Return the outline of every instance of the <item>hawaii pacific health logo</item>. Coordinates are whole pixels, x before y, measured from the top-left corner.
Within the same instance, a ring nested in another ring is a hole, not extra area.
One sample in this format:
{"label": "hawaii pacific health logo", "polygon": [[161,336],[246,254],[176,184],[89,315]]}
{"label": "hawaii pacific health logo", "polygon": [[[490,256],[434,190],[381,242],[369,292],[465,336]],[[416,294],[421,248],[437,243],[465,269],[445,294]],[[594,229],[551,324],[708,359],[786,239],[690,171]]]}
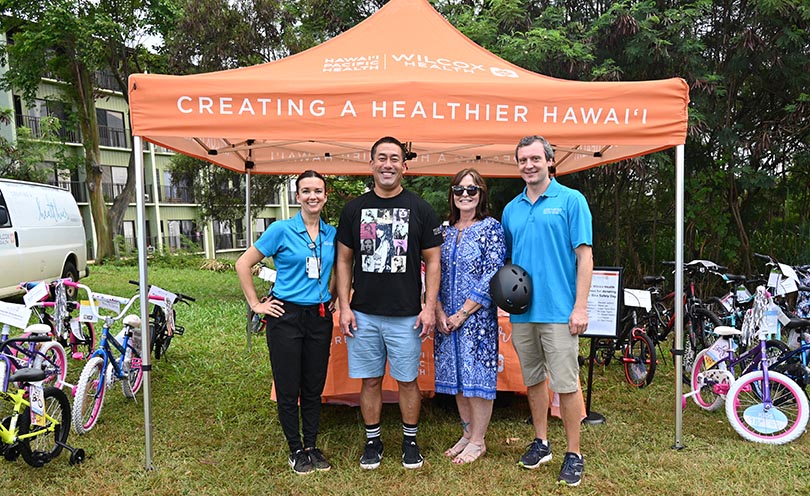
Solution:
{"label": "hawaii pacific health logo", "polygon": [[367,72],[384,70],[390,64],[420,70],[451,72],[469,74],[482,74],[488,72],[496,77],[513,78],[519,78],[519,74],[513,69],[502,67],[488,66],[484,64],[442,57],[435,57],[423,54],[374,54],[340,57],[328,57],[324,59],[322,72],[338,73],[343,72]]}

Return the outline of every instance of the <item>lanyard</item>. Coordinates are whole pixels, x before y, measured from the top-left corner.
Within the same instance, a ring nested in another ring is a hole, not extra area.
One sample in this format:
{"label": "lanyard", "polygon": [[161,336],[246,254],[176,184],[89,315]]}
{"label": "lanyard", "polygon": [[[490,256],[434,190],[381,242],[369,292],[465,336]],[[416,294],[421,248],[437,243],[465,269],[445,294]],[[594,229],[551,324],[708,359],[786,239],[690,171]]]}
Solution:
{"label": "lanyard", "polygon": [[[307,244],[307,247],[312,251],[312,256],[315,260],[318,277],[317,278],[317,283],[319,295],[319,313],[320,317],[325,317],[325,307],[323,302],[321,282],[322,270],[322,247],[323,243],[321,237],[320,226],[318,226],[318,234],[315,241],[312,241],[308,233],[299,233]],[[316,252],[316,247],[318,251]]]}

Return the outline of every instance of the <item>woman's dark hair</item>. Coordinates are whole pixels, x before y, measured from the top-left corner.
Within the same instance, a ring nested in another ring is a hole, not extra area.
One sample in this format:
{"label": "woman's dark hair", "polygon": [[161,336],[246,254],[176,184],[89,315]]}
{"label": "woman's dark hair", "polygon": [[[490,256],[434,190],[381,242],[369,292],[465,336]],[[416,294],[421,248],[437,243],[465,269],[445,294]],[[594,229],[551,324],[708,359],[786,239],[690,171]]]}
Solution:
{"label": "woman's dark hair", "polygon": [[459,220],[460,212],[454,202],[454,195],[452,191],[452,186],[459,185],[463,178],[468,175],[472,177],[474,184],[480,188],[479,195],[480,198],[474,216],[475,220],[482,220],[490,215],[488,208],[488,194],[486,182],[477,170],[472,168],[467,168],[458,172],[451,181],[450,187],[448,190],[448,198],[450,210],[448,218],[450,226],[454,224]]}
{"label": "woman's dark hair", "polygon": [[302,179],[314,177],[319,179],[323,181],[325,188],[326,186],[326,180],[321,174],[316,171],[312,170],[306,170],[299,175],[296,180],[296,190],[300,190],[300,182]]}

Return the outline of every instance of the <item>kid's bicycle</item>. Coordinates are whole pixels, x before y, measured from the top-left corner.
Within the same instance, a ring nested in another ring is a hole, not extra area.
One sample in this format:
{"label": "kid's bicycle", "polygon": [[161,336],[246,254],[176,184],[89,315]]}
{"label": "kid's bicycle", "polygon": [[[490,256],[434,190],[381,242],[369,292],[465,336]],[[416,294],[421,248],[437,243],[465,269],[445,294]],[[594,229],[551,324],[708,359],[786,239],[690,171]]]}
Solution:
{"label": "kid's bicycle", "polygon": [[[150,319],[149,325],[151,340],[151,351],[155,354],[155,359],[159,359],[165,355],[174,336],[184,335],[185,328],[176,324],[176,312],[173,304],[184,303],[190,306],[190,302],[196,302],[195,298],[181,293],[172,293],[152,285],[149,286],[150,300],[153,304],[149,315]],[[139,281],[129,280],[131,284],[138,286]],[[156,300],[159,296],[163,300]],[[153,291],[157,293],[152,295]]]}
{"label": "kid's bicycle", "polygon": [[[714,329],[719,338],[711,347],[699,353],[695,360],[692,377],[692,391],[683,398],[691,396],[700,407],[709,410],[716,410],[725,402],[726,415],[733,428],[746,440],[769,444],[783,444],[797,439],[805,430],[809,413],[808,399],[797,383],[783,374],[770,370],[766,344],[770,329],[765,322],[765,310],[771,303],[771,297],[761,285],[756,292],[754,304],[744,323],[745,331],[751,330],[759,337],[759,344],[740,354],[736,353],[737,347],[732,337],[741,335],[745,332],[724,325]],[[734,370],[741,370],[739,376]]]}
{"label": "kid's bicycle", "polygon": [[77,317],[72,315],[79,310],[80,306],[79,302],[69,299],[67,294],[69,290],[75,295],[77,290],[76,283],[69,279],[60,279],[50,283],[38,282],[27,282],[19,284],[27,293],[26,301],[28,301],[28,295],[37,300],[29,305],[40,323],[48,325],[51,329],[51,333],[62,346],[69,350],[72,358],[79,360],[89,357],[95,348],[95,330],[92,322],[83,322]]}
{"label": "kid's bicycle", "polygon": [[[129,299],[95,293],[86,286],[79,284],[78,287],[86,291],[89,298],[90,310],[95,317],[104,320],[100,345],[93,353],[82,370],[76,389],[73,408],[73,429],[79,434],[84,434],[93,428],[99,419],[108,386],[120,380],[124,397],[134,398],[142,383],[143,373],[140,349],[133,345],[132,340],[134,331],[140,329],[141,321],[137,315],[124,315],[139,298],[138,294]],[[123,318],[122,342],[120,342],[111,334],[110,330],[114,323]],[[96,307],[95,301],[103,301],[107,309],[116,312],[116,316],[99,316]],[[125,305],[119,312],[117,305]]]}
{"label": "kid's bicycle", "polygon": [[57,371],[36,365],[36,361],[30,360],[27,367],[17,368],[19,364],[13,356],[4,352],[13,347],[21,349],[35,349],[37,345],[50,344],[52,339],[44,332],[31,332],[25,337],[7,338],[2,345],[3,353],[0,353],[0,453],[7,461],[15,461],[20,454],[25,462],[34,467],[40,467],[59,455],[64,447],[71,452],[70,464],[83,462],[85,456],[83,450],[74,448],[66,444],[71,420],[70,406],[67,396],[60,388],[45,385],[46,380],[53,377]]}

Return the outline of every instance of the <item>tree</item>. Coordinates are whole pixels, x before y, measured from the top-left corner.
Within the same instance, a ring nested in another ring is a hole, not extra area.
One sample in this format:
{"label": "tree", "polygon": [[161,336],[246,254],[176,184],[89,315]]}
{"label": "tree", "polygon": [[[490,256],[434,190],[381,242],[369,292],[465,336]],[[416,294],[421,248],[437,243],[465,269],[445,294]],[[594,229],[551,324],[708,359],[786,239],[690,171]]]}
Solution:
{"label": "tree", "polygon": [[144,3],[136,0],[103,0],[96,2],[75,2],[67,0],[39,0],[23,2],[16,0],[0,0],[0,12],[6,14],[2,21],[3,28],[12,35],[10,42],[4,49],[10,68],[0,80],[0,88],[18,90],[26,101],[33,101],[42,78],[47,75],[66,83],[60,86],[63,99],[70,104],[81,132],[84,155],[84,168],[97,244],[96,261],[113,256],[113,231],[120,223],[134,191],[134,159],[130,159],[127,183],[122,193],[114,199],[112,208],[107,208],[101,187],[102,181],[101,157],[95,102],[98,95],[94,78],[96,71],[108,69],[113,71],[126,98],[126,79],[139,50],[127,47],[128,37],[143,23],[139,16]]}
{"label": "tree", "polygon": [[[172,157],[170,168],[173,183],[185,185],[189,190],[194,191],[198,207],[199,218],[203,220],[216,220],[227,221],[233,224],[245,217],[245,176],[225,168],[185,155],[179,154]],[[254,220],[266,204],[276,203],[279,187],[288,180],[288,176],[252,175],[251,180],[251,213]]]}

